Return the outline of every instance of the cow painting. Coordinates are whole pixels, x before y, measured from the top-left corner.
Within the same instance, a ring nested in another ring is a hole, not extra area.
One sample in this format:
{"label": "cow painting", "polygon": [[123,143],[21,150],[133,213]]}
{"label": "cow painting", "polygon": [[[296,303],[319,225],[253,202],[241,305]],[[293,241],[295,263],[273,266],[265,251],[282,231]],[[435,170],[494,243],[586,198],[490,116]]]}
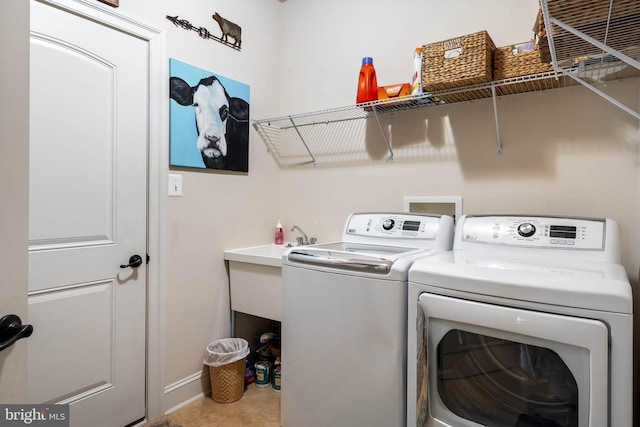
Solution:
{"label": "cow painting", "polygon": [[[193,83],[189,83],[186,79],[176,75],[170,76],[170,97],[175,103],[172,108],[180,107],[186,109],[191,117],[190,124],[181,123],[186,130],[180,133],[172,131],[171,136],[172,140],[171,164],[179,166],[192,166],[243,172],[248,172],[249,110],[249,103],[242,98],[230,95],[221,81],[216,75],[210,74]],[[179,157],[173,155],[177,150],[173,150],[174,143],[186,144],[191,154],[195,148],[199,152],[202,163],[198,164],[193,160],[185,162],[173,157]],[[174,124],[172,115],[172,129]],[[172,141],[178,139],[182,141]]]}

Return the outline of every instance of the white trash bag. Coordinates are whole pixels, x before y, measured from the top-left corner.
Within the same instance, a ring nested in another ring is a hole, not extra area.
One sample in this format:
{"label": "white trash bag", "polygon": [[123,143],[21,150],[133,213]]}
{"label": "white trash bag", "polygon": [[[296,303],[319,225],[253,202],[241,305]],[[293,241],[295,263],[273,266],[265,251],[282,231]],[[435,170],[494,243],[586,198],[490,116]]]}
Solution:
{"label": "white trash bag", "polygon": [[234,362],[246,357],[250,352],[248,343],[245,339],[239,338],[225,338],[214,341],[207,346],[203,363],[214,368]]}

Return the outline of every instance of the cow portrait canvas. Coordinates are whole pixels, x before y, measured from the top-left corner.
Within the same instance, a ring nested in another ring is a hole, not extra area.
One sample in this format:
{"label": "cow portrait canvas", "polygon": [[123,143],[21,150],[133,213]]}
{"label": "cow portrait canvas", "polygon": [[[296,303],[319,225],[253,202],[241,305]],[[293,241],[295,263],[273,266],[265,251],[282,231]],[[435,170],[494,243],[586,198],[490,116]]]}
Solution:
{"label": "cow portrait canvas", "polygon": [[174,59],[170,59],[169,68],[170,109],[170,166],[178,166],[248,172],[249,112],[250,91],[249,86],[234,80]]}

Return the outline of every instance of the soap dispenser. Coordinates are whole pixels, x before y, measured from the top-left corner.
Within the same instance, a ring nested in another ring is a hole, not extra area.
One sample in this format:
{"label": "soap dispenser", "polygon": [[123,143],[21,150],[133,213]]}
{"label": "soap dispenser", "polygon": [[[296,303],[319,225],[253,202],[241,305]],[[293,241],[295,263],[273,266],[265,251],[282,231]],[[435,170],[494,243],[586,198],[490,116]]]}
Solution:
{"label": "soap dispenser", "polygon": [[284,243],[284,237],[282,224],[280,219],[278,219],[276,227],[274,243],[278,245],[280,245]]}

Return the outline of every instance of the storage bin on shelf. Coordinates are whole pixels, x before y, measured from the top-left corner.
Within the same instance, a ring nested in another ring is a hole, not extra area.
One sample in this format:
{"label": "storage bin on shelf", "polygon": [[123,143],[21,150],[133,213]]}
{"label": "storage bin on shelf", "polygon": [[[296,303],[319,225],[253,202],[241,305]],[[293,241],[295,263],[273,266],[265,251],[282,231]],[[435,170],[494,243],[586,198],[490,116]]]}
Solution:
{"label": "storage bin on shelf", "polygon": [[[422,49],[422,81],[423,91],[434,92],[486,83],[493,79],[493,57],[495,46],[487,31],[482,31],[462,36],[451,39],[424,45]],[[462,100],[469,95],[469,99],[478,98],[477,94],[456,93],[455,95],[447,95],[439,97],[445,102]],[[491,90],[483,96],[491,96]]]}
{"label": "storage bin on shelf", "polygon": [[493,77],[497,84],[498,94],[512,94],[559,87],[559,80],[554,76],[543,79],[536,79],[534,83],[519,79],[509,84],[505,84],[502,80],[553,72],[553,68],[543,16],[542,9],[539,8],[533,28],[536,37],[530,41],[496,48],[494,55]]}
{"label": "storage bin on shelf", "polygon": [[[542,61],[540,45],[537,43],[530,47],[531,50],[518,52],[518,46],[527,45],[523,43],[496,48],[494,55],[494,67],[493,72],[494,80],[497,81],[553,71],[553,64]],[[559,82],[554,76],[549,78],[536,80],[536,85],[529,85],[520,83],[497,86],[501,94],[510,94],[519,93],[541,89],[555,88],[559,86]]]}
{"label": "storage bin on shelf", "polygon": [[532,45],[532,50],[517,52],[517,46],[525,43],[496,48],[494,55],[494,81],[517,77],[553,71],[553,67],[551,63],[546,63],[542,61],[540,51],[538,44]]}

